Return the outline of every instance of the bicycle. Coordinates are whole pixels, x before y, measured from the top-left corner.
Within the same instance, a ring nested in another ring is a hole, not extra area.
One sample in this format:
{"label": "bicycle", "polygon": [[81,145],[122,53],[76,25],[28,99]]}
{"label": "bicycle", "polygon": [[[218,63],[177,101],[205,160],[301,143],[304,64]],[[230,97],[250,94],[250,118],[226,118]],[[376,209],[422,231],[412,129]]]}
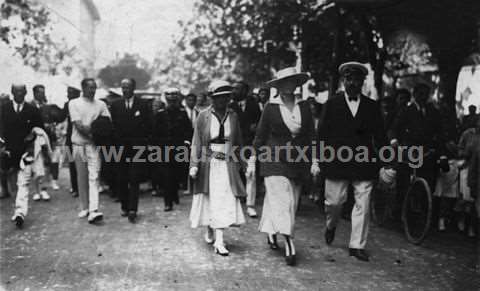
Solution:
{"label": "bicycle", "polygon": [[[403,198],[401,210],[401,221],[405,235],[408,241],[416,245],[422,244],[427,235],[430,228],[432,217],[432,192],[427,182],[424,178],[417,176],[417,169],[412,168],[408,186]],[[372,218],[377,225],[382,226],[390,219],[394,217],[397,200],[396,185],[388,189],[376,187],[371,200],[371,214]],[[424,158],[433,153],[431,151],[424,155]]]}

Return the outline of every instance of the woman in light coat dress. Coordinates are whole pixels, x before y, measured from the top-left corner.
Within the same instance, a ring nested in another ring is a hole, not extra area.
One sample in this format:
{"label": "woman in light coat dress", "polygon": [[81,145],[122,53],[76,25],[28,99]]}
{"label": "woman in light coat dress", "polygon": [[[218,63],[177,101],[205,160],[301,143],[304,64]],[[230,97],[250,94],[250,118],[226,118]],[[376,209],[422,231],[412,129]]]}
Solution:
{"label": "woman in light coat dress", "polygon": [[192,142],[189,174],[193,182],[193,198],[190,219],[192,227],[207,226],[205,237],[206,243],[213,243],[215,252],[220,255],[225,256],[229,254],[223,239],[223,230],[231,226],[237,226],[246,222],[239,198],[247,196],[240,175],[241,164],[240,159],[232,159],[232,154],[238,156],[238,152],[232,152],[232,148],[242,144],[239,121],[237,114],[227,108],[231,93],[231,87],[229,83],[222,81],[216,81],[210,87],[210,97],[213,105],[200,113],[196,120]]}

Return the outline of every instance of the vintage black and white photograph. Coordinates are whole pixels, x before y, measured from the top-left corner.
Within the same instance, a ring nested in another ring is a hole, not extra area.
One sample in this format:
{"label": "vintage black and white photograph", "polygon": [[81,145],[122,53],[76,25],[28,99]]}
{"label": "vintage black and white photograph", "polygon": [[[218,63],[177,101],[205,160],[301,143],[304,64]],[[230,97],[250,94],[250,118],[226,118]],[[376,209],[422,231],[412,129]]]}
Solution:
{"label": "vintage black and white photograph", "polygon": [[0,291],[51,291],[280,290],[409,290],[480,291],[480,0],[0,0]]}

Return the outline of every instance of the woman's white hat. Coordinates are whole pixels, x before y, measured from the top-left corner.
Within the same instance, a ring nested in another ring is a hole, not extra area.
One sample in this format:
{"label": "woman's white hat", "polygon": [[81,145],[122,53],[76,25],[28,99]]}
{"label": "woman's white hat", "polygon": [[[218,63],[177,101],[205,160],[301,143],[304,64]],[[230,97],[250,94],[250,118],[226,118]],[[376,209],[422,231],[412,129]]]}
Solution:
{"label": "woman's white hat", "polygon": [[211,83],[208,89],[208,91],[210,95],[210,97],[214,97],[224,95],[228,95],[232,94],[232,87],[230,83],[226,81],[220,80],[216,80]]}
{"label": "woman's white hat", "polygon": [[298,70],[294,67],[289,67],[284,69],[280,70],[275,74],[275,78],[267,82],[266,84],[272,87],[276,87],[277,85],[283,81],[292,79],[296,81],[297,85],[297,87],[302,85],[306,82],[307,82],[310,77],[308,73],[302,72],[298,72]]}

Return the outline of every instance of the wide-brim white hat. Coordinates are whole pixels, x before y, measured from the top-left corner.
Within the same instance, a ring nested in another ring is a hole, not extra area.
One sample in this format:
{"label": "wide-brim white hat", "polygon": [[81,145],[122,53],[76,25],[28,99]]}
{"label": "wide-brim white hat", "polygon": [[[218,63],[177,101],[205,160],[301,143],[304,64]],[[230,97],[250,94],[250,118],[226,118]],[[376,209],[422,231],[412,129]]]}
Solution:
{"label": "wide-brim white hat", "polygon": [[208,89],[208,91],[210,95],[210,97],[227,96],[232,94],[232,86],[229,82],[221,80],[216,80],[211,83]]}
{"label": "wide-brim white hat", "polygon": [[271,80],[266,83],[268,86],[275,87],[282,82],[286,81],[287,80],[295,80],[297,87],[302,85],[310,79],[310,77],[308,73],[302,72],[298,72],[298,70],[294,67],[289,67],[284,69],[280,70],[275,74],[275,78]]}

